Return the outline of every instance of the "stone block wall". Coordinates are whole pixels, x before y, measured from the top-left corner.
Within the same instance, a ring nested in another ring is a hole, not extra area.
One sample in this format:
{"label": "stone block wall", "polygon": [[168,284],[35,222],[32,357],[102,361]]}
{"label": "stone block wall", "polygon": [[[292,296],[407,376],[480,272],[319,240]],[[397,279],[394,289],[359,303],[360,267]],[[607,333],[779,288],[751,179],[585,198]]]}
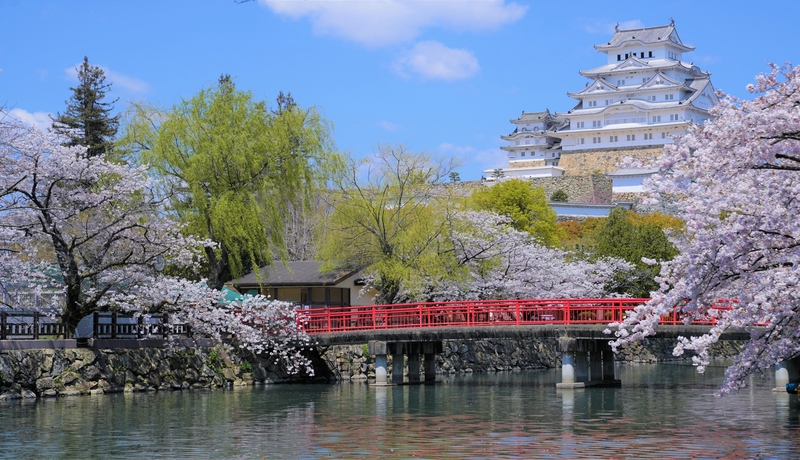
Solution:
{"label": "stone block wall", "polygon": [[605,204],[612,204],[612,181],[609,177],[602,175],[584,175],[582,176],[571,176],[549,177],[533,178],[529,179],[534,185],[542,187],[548,200],[554,192],[560,189],[567,194],[569,202],[574,203]]}
{"label": "stone block wall", "polygon": [[219,345],[214,347],[178,347],[119,349],[91,349],[87,348],[53,349],[0,350],[0,399],[31,398],[121,392],[175,390],[194,388],[218,388],[276,382],[291,381],[289,377],[270,360],[260,358],[247,351]]}
{"label": "stone block wall", "polygon": [[650,146],[603,149],[588,149],[565,152],[562,151],[558,166],[565,169],[565,175],[570,176],[578,176],[590,174],[605,174],[613,172],[619,169],[619,165],[622,160],[627,157],[642,159],[652,159],[657,158],[663,154],[663,145],[659,146]]}

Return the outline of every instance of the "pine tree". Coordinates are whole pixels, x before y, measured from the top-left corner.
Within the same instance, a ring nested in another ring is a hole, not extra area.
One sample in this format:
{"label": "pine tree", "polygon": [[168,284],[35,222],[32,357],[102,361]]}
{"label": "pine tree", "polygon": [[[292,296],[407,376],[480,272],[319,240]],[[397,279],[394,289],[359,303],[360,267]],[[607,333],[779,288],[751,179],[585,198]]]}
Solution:
{"label": "pine tree", "polygon": [[104,71],[100,67],[89,65],[88,57],[84,57],[83,63],[77,68],[79,84],[70,90],[74,91],[67,103],[67,108],[64,114],[59,113],[53,120],[53,129],[56,133],[64,135],[70,140],[64,146],[74,146],[79,145],[87,147],[86,156],[91,157],[109,153],[119,125],[119,115],[112,116],[113,105],[118,99],[111,101],[104,101],[106,94],[111,88],[111,83],[106,83]]}

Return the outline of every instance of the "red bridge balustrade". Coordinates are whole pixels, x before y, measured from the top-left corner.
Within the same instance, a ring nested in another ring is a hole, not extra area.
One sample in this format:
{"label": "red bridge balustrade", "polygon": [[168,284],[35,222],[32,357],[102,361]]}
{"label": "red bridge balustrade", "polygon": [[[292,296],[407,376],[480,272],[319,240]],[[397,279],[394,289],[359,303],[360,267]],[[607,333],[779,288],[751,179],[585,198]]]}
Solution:
{"label": "red bridge balustrade", "polygon": [[[622,320],[627,312],[650,300],[646,298],[597,298],[593,299],[545,299],[487,300],[437,302],[302,309],[297,310],[297,325],[309,334],[386,329],[518,325],[545,325],[604,324]],[[662,324],[683,325],[683,315],[678,312],[662,317]],[[693,324],[715,324],[715,318],[710,317],[706,320],[693,320]],[[716,309],[730,309],[729,303],[722,302]]]}

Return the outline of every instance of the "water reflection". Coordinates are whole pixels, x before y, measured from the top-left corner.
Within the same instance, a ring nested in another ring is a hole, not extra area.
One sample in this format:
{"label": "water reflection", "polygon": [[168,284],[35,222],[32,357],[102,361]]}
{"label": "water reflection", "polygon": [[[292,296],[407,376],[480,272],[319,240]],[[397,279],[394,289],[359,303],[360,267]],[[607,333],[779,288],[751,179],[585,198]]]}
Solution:
{"label": "water reflection", "polygon": [[795,396],[769,392],[772,382],[754,379],[751,386],[737,395],[720,399],[712,395],[722,381],[723,367],[709,369],[706,375],[698,375],[690,365],[663,365],[631,365],[618,368],[623,388],[554,389],[559,377],[558,370],[441,378],[438,384],[373,387],[361,383],[326,385],[271,386],[225,391],[132,394],[68,398],[30,402],[0,402],[0,452],[11,457],[73,457],[96,458],[119,457],[347,458],[370,457],[397,458],[543,458],[623,458],[723,457],[736,458],[799,456],[800,407]]}

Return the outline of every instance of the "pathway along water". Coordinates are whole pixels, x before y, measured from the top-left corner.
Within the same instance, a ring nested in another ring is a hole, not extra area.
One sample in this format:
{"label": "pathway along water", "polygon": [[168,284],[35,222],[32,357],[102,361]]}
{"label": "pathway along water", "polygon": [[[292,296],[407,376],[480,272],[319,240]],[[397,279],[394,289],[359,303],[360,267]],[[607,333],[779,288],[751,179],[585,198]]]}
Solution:
{"label": "pathway along water", "polygon": [[226,391],[191,391],[125,394],[0,402],[0,457],[19,458],[160,458],[503,458],[797,458],[800,454],[800,408],[796,396],[770,392],[770,380],[752,379],[751,386],[737,395],[716,398],[712,395],[721,383],[724,367],[710,367],[705,375],[698,375],[690,364],[624,364],[617,369],[624,387],[555,390],[560,370],[439,377],[441,383],[431,386],[420,385],[377,388],[360,383],[321,385],[278,385]]}

